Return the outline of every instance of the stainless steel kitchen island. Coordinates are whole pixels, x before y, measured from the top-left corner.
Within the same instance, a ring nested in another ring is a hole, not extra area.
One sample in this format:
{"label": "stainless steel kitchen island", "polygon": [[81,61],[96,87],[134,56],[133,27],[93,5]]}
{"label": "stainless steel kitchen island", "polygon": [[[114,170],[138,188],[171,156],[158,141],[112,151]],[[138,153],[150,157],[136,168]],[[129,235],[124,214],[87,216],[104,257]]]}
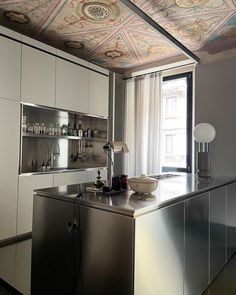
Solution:
{"label": "stainless steel kitchen island", "polygon": [[86,185],[76,185],[37,190],[34,199],[33,237],[32,260],[32,295],[45,294],[53,294],[116,295],[184,295],[200,295],[236,250],[236,223],[233,218],[236,207],[236,178],[225,177],[225,178],[197,180],[194,175],[183,175],[160,181],[157,190],[151,195],[141,195],[128,191],[110,196],[102,194],[96,195],[92,193],[85,192]]}

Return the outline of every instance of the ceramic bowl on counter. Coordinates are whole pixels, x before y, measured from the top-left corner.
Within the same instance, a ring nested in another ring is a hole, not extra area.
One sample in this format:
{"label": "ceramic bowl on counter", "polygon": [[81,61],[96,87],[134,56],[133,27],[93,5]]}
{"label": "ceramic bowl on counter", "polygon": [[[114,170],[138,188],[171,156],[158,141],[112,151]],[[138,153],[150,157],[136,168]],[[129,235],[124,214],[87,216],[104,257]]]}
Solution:
{"label": "ceramic bowl on counter", "polygon": [[140,193],[149,194],[156,190],[156,189],[158,185],[158,180],[154,178],[148,177],[144,176],[146,175],[141,175],[141,177],[133,177],[129,179],[128,178],[128,183],[131,189],[137,193]]}

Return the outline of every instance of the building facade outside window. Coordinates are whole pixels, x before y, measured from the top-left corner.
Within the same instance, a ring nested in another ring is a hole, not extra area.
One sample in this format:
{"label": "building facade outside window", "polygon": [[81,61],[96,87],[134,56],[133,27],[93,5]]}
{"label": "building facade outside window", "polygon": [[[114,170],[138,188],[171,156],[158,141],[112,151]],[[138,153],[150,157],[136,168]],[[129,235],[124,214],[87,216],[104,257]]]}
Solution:
{"label": "building facade outside window", "polygon": [[192,73],[187,73],[163,78],[162,91],[162,105],[163,107],[162,112],[161,127],[162,149],[161,162],[163,171],[180,171],[191,172],[191,145],[192,139],[191,135],[192,125]]}

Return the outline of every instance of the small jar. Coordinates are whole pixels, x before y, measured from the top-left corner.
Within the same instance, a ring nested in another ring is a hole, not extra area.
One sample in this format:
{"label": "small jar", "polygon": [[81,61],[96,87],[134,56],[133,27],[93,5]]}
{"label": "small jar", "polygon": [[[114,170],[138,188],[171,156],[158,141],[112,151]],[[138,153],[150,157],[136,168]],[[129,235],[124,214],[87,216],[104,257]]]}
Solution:
{"label": "small jar", "polygon": [[50,122],[48,133],[50,135],[54,135],[54,125],[51,123]]}
{"label": "small jar", "polygon": [[33,133],[34,132],[33,127],[33,125],[29,125],[27,131],[29,133]]}
{"label": "small jar", "polygon": [[33,126],[33,132],[36,134],[40,134],[40,127],[39,123],[35,123]]}
{"label": "small jar", "polygon": [[61,128],[61,135],[62,135],[66,136],[68,133],[68,126],[65,124],[63,124]]}
{"label": "small jar", "polygon": [[58,124],[55,125],[54,134],[58,136],[61,135],[61,131],[60,124],[56,123]]}

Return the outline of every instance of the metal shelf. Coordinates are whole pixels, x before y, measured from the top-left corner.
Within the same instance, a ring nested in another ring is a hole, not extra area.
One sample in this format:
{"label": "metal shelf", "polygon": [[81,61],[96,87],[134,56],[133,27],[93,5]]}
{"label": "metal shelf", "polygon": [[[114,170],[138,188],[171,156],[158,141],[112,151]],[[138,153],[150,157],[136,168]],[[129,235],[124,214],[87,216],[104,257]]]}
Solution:
{"label": "metal shelf", "polygon": [[45,138],[56,139],[60,138],[61,139],[76,140],[80,140],[82,139],[90,141],[100,141],[107,142],[107,139],[105,138],[86,137],[70,136],[60,135],[56,135],[42,134],[28,133],[22,132],[22,136],[24,137],[39,138]]}

